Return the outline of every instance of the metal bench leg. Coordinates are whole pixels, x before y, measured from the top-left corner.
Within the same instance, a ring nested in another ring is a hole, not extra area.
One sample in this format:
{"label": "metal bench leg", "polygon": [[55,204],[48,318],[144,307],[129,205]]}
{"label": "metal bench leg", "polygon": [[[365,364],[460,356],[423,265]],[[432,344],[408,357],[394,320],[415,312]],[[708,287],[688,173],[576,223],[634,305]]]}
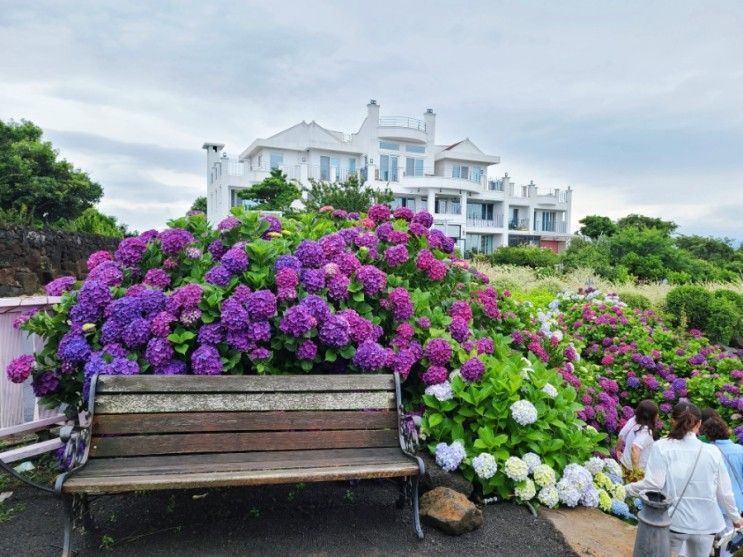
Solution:
{"label": "metal bench leg", "polygon": [[412,479],[412,503],[413,509],[415,530],[418,538],[422,540],[424,536],[421,526],[420,520],[419,505],[419,476],[414,476]]}
{"label": "metal bench leg", "polygon": [[83,526],[86,532],[89,532],[95,529],[95,526],[90,508],[90,503],[89,498],[87,494],[80,495],[81,508],[82,514]]}
{"label": "metal bench leg", "polygon": [[404,509],[407,501],[408,496],[409,482],[409,478],[405,477],[399,479],[400,494],[396,502],[396,507],[399,509]]}
{"label": "metal bench leg", "polygon": [[73,511],[73,497],[69,495],[63,496],[63,503],[65,514],[64,539],[63,544],[62,557],[72,557],[71,546],[74,518]]}

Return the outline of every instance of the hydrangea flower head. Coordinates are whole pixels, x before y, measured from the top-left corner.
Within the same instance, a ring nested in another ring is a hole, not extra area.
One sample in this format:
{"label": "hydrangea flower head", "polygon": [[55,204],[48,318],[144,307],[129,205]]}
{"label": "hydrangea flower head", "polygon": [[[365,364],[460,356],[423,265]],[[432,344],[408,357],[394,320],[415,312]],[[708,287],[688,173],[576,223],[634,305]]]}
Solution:
{"label": "hydrangea flower head", "polygon": [[540,464],[533,469],[533,477],[536,484],[542,488],[556,485],[556,474],[553,468],[546,464]]}
{"label": "hydrangea flower head", "polygon": [[605,467],[605,460],[598,457],[591,457],[584,465],[589,472],[595,476],[597,474],[603,471]]}
{"label": "hydrangea flower head", "polygon": [[455,441],[449,445],[445,443],[440,443],[436,446],[435,455],[436,463],[443,469],[448,472],[452,472],[457,469],[467,454],[464,447],[459,441]]}
{"label": "hydrangea flower head", "polygon": [[523,426],[529,425],[536,422],[538,417],[538,413],[536,408],[529,400],[522,399],[511,404],[510,409],[513,419],[518,423]]}
{"label": "hydrangea flower head", "polygon": [[53,280],[46,285],[46,291],[48,296],[61,296],[66,292],[72,290],[77,279],[73,276],[64,276]]}
{"label": "hydrangea flower head", "polygon": [[506,476],[513,481],[522,481],[527,479],[529,472],[528,464],[523,460],[515,456],[511,456],[505,461],[504,469]]}
{"label": "hydrangea flower head", "polygon": [[540,503],[549,508],[554,508],[559,504],[560,500],[557,489],[554,485],[549,485],[542,488],[539,492],[537,497]]}
{"label": "hydrangea flower head", "polygon": [[484,479],[489,479],[493,477],[497,471],[497,463],[494,457],[488,453],[482,453],[472,459],[472,467],[479,478]]}
{"label": "hydrangea flower head", "polygon": [[527,464],[529,469],[529,473],[532,474],[538,466],[542,465],[541,459],[538,455],[532,452],[528,452],[521,457]]}
{"label": "hydrangea flower head", "polygon": [[514,492],[517,498],[523,501],[528,501],[534,498],[536,494],[536,487],[533,481],[528,478],[517,483]]}
{"label": "hydrangea flower head", "polygon": [[34,357],[30,355],[22,355],[11,360],[6,369],[6,373],[9,380],[13,383],[19,384],[24,382],[31,375],[35,365]]}
{"label": "hydrangea flower head", "polygon": [[432,385],[428,385],[425,390],[424,393],[433,397],[440,401],[452,400],[453,396],[453,393],[451,385],[448,381],[444,381],[444,382]]}
{"label": "hydrangea flower head", "polygon": [[485,367],[482,361],[477,357],[472,357],[463,364],[461,368],[461,375],[463,380],[470,382],[476,382],[481,378],[485,371]]}

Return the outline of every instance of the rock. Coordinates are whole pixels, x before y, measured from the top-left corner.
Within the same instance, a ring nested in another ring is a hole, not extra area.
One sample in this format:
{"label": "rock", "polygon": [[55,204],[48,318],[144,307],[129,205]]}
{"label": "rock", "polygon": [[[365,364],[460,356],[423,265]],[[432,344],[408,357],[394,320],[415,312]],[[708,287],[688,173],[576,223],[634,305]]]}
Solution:
{"label": "rock", "polygon": [[463,494],[445,487],[437,487],[421,496],[420,507],[420,514],[423,521],[448,534],[459,535],[476,529],[482,526],[483,520],[482,511],[478,508]]}
{"label": "rock", "polygon": [[446,472],[437,465],[434,458],[429,453],[420,453],[419,456],[423,459],[426,469],[425,473],[420,480],[420,490],[423,494],[437,487],[446,487],[469,496],[473,493],[473,485],[458,472]]}

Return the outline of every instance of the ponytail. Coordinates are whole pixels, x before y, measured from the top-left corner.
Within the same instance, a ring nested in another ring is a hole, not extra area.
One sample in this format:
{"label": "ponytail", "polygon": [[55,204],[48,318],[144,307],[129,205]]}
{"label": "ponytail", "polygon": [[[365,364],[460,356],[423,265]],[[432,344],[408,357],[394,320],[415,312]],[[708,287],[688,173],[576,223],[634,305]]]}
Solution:
{"label": "ponytail", "polygon": [[681,440],[701,421],[701,413],[698,407],[690,403],[682,402],[674,406],[671,417],[672,419],[672,426],[670,431],[668,437],[672,439]]}

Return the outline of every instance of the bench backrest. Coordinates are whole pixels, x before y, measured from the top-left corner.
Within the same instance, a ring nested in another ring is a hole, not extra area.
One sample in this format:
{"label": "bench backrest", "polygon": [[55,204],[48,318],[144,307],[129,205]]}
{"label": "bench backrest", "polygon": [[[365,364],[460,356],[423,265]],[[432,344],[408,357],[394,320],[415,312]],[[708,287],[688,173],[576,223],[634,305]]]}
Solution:
{"label": "bench backrest", "polygon": [[181,454],[384,447],[394,447],[399,445],[394,375],[381,375],[193,376],[99,376],[96,387],[90,458]]}

